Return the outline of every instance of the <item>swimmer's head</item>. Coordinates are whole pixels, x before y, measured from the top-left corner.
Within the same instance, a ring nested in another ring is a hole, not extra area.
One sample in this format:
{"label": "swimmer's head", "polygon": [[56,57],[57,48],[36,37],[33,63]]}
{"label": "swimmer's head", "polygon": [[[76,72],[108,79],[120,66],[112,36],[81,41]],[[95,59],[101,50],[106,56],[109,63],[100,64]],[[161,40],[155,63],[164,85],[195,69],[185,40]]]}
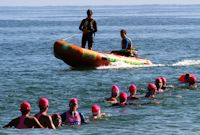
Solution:
{"label": "swimmer's head", "polygon": [[162,82],[164,86],[167,82],[167,79],[164,77],[160,77],[162,81]]}
{"label": "swimmer's head", "polygon": [[155,83],[162,83],[162,79],[160,77],[155,79]]}
{"label": "swimmer's head", "polygon": [[147,85],[149,86],[147,88],[148,90],[145,96],[146,97],[148,98],[154,96],[156,94],[157,88],[155,84],[151,83]]}
{"label": "swimmer's head", "polygon": [[75,98],[71,98],[69,102],[69,106],[72,111],[75,111],[78,107],[78,100]]}
{"label": "swimmer's head", "polygon": [[195,84],[197,80],[195,76],[191,76],[191,78],[190,76],[188,80],[189,84],[190,85],[194,85]]}
{"label": "swimmer's head", "polygon": [[134,84],[132,84],[131,86],[130,84],[129,91],[131,94],[136,95],[137,89],[136,85]]}
{"label": "swimmer's head", "polygon": [[120,103],[126,102],[127,100],[127,94],[125,92],[121,92],[119,96]]}
{"label": "swimmer's head", "polygon": [[96,104],[93,104],[91,108],[91,109],[93,116],[95,116],[99,114],[101,110],[100,106]]}
{"label": "swimmer's head", "polygon": [[51,117],[52,117],[53,124],[54,124],[56,128],[57,128],[61,127],[62,123],[62,121],[61,117],[58,113],[54,113]]}
{"label": "swimmer's head", "polygon": [[156,89],[156,85],[152,83],[148,84],[148,89]]}
{"label": "swimmer's head", "polygon": [[48,108],[49,104],[49,102],[47,98],[40,98],[38,104],[38,105],[40,109],[44,109]]}
{"label": "swimmer's head", "polygon": [[157,89],[156,85],[152,83],[148,84],[148,91],[152,93],[152,94],[156,94],[155,93]]}
{"label": "swimmer's head", "polygon": [[155,79],[155,85],[158,87],[156,88],[161,88],[163,83],[162,84],[162,79],[160,77]]}
{"label": "swimmer's head", "polygon": [[31,108],[31,106],[29,102],[25,101],[23,102],[22,102],[20,106],[20,111],[24,114],[28,114],[26,113],[30,112]]}
{"label": "swimmer's head", "polygon": [[184,77],[184,81],[187,82],[190,80],[188,79],[192,76],[188,73],[186,73]]}
{"label": "swimmer's head", "polygon": [[117,85],[113,85],[112,88],[112,95],[110,96],[114,97],[117,97],[119,93],[119,89]]}

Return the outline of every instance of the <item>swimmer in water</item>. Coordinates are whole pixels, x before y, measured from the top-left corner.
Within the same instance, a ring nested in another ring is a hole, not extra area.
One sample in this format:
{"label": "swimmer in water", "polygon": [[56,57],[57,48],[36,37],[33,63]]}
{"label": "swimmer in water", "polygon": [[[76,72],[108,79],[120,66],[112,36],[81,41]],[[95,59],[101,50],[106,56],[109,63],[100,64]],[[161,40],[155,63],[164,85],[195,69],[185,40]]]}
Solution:
{"label": "swimmer in water", "polygon": [[119,89],[117,85],[113,85],[112,88],[111,93],[111,97],[107,98],[106,99],[105,101],[113,104],[117,103],[117,98],[119,93]]}
{"label": "swimmer in water", "polygon": [[118,106],[123,107],[127,105],[128,105],[127,102],[127,96],[126,92],[121,92],[119,96],[119,103],[116,103],[112,105],[114,106]]}
{"label": "swimmer in water", "polygon": [[30,103],[29,103],[25,101],[23,102],[22,102],[20,106],[20,110],[22,115],[21,116],[16,118],[12,120],[6,125],[5,124],[4,128],[13,127],[20,129],[31,128],[43,128],[43,127],[37,119],[38,118],[33,117],[35,116],[30,116],[31,107]]}
{"label": "swimmer in water", "polygon": [[154,105],[158,105],[161,103],[156,101],[155,102],[155,97],[157,90],[157,88],[155,84],[152,83],[148,84],[147,91],[147,92],[145,96],[146,99],[148,99],[152,100],[145,103],[140,104],[142,105],[150,105],[148,104]]}
{"label": "swimmer in water", "polygon": [[179,78],[178,80],[183,83],[189,83],[189,88],[191,88],[192,89],[197,87],[197,82],[196,84],[197,80],[197,77],[195,75],[188,73],[184,74],[182,74]]}
{"label": "swimmer in water", "polygon": [[54,124],[56,128],[60,128],[62,125],[62,121],[61,117],[58,113],[54,113],[51,117],[52,117],[53,124]]}
{"label": "swimmer in water", "polygon": [[140,98],[136,97],[137,88],[135,84],[131,84],[133,85],[130,85],[129,89],[130,95],[128,98],[128,100],[138,100]]}
{"label": "swimmer in water", "polygon": [[186,83],[188,83],[189,79],[192,75],[188,73],[184,74],[182,74],[179,78],[178,80],[181,82]]}
{"label": "swimmer in water", "polygon": [[107,114],[102,112],[101,113],[101,109],[99,105],[95,104],[93,104],[91,108],[92,114],[91,120],[92,118],[92,120],[96,120],[104,117],[108,115]]}
{"label": "swimmer in water", "polygon": [[61,113],[62,123],[63,124],[71,126],[79,126],[84,123],[86,123],[86,121],[83,115],[84,114],[82,114],[77,111],[78,109],[78,100],[75,98],[71,98],[69,102],[69,110],[65,112],[62,114]]}
{"label": "swimmer in water", "polygon": [[160,77],[162,81],[162,88],[160,89],[165,90],[166,90],[167,86],[167,79],[164,77]]}
{"label": "swimmer in water", "polygon": [[155,84],[157,89],[156,93],[159,94],[157,93],[162,93],[163,92],[162,85],[163,87],[162,79],[160,78],[156,78],[155,80]]}
{"label": "swimmer in water", "polygon": [[43,126],[44,128],[48,128],[55,129],[55,127],[52,120],[51,116],[47,114],[49,105],[49,102],[47,98],[40,98],[38,102],[38,106],[40,109],[40,113],[39,111],[36,115],[35,113],[35,116]]}
{"label": "swimmer in water", "polygon": [[157,88],[155,84],[151,83],[149,85],[148,83],[147,92],[145,96],[146,98],[150,98],[151,99],[155,98],[156,92],[157,92]]}
{"label": "swimmer in water", "polygon": [[195,76],[191,76],[188,80],[189,84],[189,88],[192,89],[197,88],[197,84],[196,81],[197,83],[197,78]]}

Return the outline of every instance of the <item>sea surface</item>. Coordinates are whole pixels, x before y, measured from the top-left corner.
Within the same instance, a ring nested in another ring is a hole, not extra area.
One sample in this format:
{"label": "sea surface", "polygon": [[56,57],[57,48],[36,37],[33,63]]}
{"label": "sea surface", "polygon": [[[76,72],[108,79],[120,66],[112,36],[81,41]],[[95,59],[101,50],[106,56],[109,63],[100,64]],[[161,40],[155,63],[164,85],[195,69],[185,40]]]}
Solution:
{"label": "sea surface", "polygon": [[[0,7],[0,134],[71,134],[100,134],[104,135],[108,134],[113,135],[120,134],[175,135],[179,135],[200,134],[200,83],[198,88],[193,90],[188,89],[187,85],[181,84],[178,81],[179,76],[187,72],[195,74],[200,80],[200,5],[167,5],[154,5],[144,6],[74,6],[52,7]],[[142,66],[138,67],[126,65],[119,63],[117,65],[106,67],[102,67],[95,69],[74,69],[67,65],[62,61],[54,57],[53,50],[53,45],[55,41],[60,39],[69,38],[67,41],[80,46],[81,40],[81,32],[78,28],[81,20],[86,17],[86,9],[92,8],[98,27],[98,31],[95,36],[94,50],[102,52],[107,52],[113,50],[120,49],[120,29],[126,29],[129,36],[132,38],[134,47],[138,49],[139,57],[150,59],[154,64],[154,66]],[[42,129],[28,129],[24,130],[12,129],[3,129],[2,126],[6,124],[12,119],[20,115],[19,106],[21,102],[25,100],[30,102],[32,107],[31,114],[35,114],[38,110],[37,102],[40,97],[46,97],[50,100],[49,114],[56,112],[62,113],[68,109],[68,102],[70,98],[75,97],[79,99],[79,112],[84,113],[86,117],[91,115],[91,104],[98,103],[101,107],[103,112],[107,112],[109,116],[99,121],[91,122],[78,128],[64,127],[56,130]],[[167,92],[157,95],[156,101],[161,103],[157,105],[146,105],[128,106],[123,108],[117,107],[110,107],[110,105],[104,102],[104,98],[110,96],[111,92],[111,86],[116,83],[122,91],[128,92],[128,86],[135,82],[138,89],[137,95],[141,97],[145,95],[147,85],[155,80],[158,76],[166,76],[168,85],[175,86],[172,88],[168,88]],[[77,35],[70,38],[73,34]]]}

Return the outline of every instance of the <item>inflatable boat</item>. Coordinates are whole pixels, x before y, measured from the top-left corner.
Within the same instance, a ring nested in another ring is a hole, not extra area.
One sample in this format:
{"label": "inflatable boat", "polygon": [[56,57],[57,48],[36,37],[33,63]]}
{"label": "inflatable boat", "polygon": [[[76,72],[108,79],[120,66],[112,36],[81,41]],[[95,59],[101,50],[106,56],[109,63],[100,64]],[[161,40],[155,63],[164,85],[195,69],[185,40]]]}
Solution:
{"label": "inflatable boat", "polygon": [[146,59],[135,57],[130,57],[119,55],[118,55],[111,53],[103,52],[99,52],[82,48],[76,45],[68,43],[63,40],[59,40],[54,43],[54,56],[59,59],[64,61],[64,62],[72,67],[78,68],[87,67],[93,67],[106,66],[111,65],[116,62],[121,62],[126,63],[132,65],[151,65],[152,63],[151,61]]}

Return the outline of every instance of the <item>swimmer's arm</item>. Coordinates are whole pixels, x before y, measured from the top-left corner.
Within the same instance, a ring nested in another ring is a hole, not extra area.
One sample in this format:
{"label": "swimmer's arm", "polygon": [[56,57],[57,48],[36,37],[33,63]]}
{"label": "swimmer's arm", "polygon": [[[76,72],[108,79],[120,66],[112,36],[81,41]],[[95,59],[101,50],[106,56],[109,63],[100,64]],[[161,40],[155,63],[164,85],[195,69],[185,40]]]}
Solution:
{"label": "swimmer's arm", "polygon": [[4,128],[15,127],[17,126],[17,118],[12,120],[7,124],[2,127]]}
{"label": "swimmer's arm", "polygon": [[106,113],[101,113],[102,118],[103,117],[107,117],[109,115]]}
{"label": "swimmer's arm", "polygon": [[88,123],[88,119],[87,121],[85,117],[82,113],[79,113],[79,114],[81,118],[81,124],[87,124]]}
{"label": "swimmer's arm", "polygon": [[63,124],[66,120],[66,112],[64,112],[64,113],[60,115],[62,120],[62,122]]}
{"label": "swimmer's arm", "polygon": [[52,129],[56,129],[54,125],[51,117],[49,115],[48,118],[48,122],[49,120],[48,124],[49,122],[48,127]]}
{"label": "swimmer's arm", "polygon": [[105,98],[104,101],[104,102],[113,104],[117,103],[117,100],[109,100],[109,98]]}
{"label": "swimmer's arm", "polygon": [[106,104],[107,103],[115,104],[117,102],[115,101],[106,101],[105,99]]}
{"label": "swimmer's arm", "polygon": [[32,120],[34,127],[35,128],[44,128],[40,123],[37,118],[33,117]]}

